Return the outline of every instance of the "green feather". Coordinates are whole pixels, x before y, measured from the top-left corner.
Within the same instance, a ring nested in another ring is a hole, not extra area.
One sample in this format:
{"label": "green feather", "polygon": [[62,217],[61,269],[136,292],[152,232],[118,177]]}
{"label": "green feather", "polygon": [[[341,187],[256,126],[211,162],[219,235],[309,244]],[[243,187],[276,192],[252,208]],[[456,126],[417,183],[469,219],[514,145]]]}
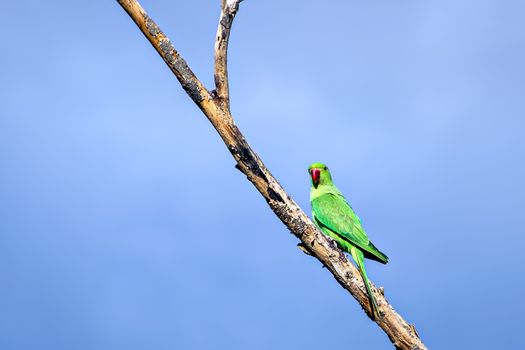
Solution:
{"label": "green feather", "polygon": [[[355,261],[363,278],[373,313],[375,318],[379,318],[379,313],[375,299],[373,295],[364,264],[364,257],[386,264],[389,258],[372,244],[362,226],[361,220],[356,214],[341,193],[333,183],[331,175],[326,165],[319,163],[314,163],[308,168],[311,175],[311,187],[310,198],[313,220],[323,233],[333,238],[341,249],[352,255]],[[318,179],[314,181],[313,171],[320,173]]]}
{"label": "green feather", "polygon": [[[363,228],[359,219],[350,206],[342,196],[332,193],[325,193],[311,200],[311,204],[314,218],[318,225],[323,229],[327,229],[337,234],[336,241],[348,241],[361,249],[367,258],[375,260],[385,264],[388,262],[388,257],[376,248],[368,238]],[[344,249],[349,253],[349,249]]]}

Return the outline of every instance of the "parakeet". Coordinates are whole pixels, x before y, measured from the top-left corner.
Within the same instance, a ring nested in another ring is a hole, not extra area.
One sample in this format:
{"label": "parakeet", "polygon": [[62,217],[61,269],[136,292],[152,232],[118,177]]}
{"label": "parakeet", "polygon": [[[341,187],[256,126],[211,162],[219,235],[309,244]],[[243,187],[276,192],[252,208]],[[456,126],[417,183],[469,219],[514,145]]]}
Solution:
{"label": "parakeet", "polygon": [[364,281],[373,313],[375,319],[379,319],[380,315],[366,272],[364,264],[364,258],[372,259],[384,264],[388,263],[388,257],[376,248],[368,238],[362,226],[361,220],[355,213],[342,194],[333,183],[330,171],[326,165],[321,163],[314,163],[308,169],[311,181],[310,200],[312,211],[312,215],[314,222],[321,230],[325,234],[334,239],[340,248],[351,255],[355,261]]}

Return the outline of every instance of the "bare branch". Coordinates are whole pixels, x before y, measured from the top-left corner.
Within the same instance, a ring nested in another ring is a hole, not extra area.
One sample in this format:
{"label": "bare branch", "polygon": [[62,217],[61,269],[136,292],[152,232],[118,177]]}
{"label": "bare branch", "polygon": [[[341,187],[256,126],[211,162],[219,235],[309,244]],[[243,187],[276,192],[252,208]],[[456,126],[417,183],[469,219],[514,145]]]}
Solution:
{"label": "bare branch", "polygon": [[124,9],[137,25],[146,37],[161,56],[171,70],[175,75],[184,89],[196,104],[200,106],[203,100],[210,98],[210,94],[188,66],[186,62],[179,54],[174,47],[171,42],[152,19],[147,14],[140,4],[136,1],[132,0],[116,0]]}
{"label": "bare branch", "polygon": [[236,166],[259,191],[275,214],[300,241],[300,248],[317,259],[329,270],[340,285],[352,294],[362,307],[368,316],[382,328],[397,349],[422,350],[426,349],[415,330],[414,326],[405,321],[393,308],[384,297],[382,289],[372,288],[382,317],[378,320],[374,320],[362,278],[358,271],[332,240],[320,232],[298,205],[294,202],[272,175],[249,145],[235,123],[229,109],[228,85],[226,65],[226,52],[231,24],[240,2],[236,0],[221,0],[222,4],[221,22],[224,17],[226,25],[219,24],[216,47],[215,76],[218,95],[228,104],[226,109],[220,99],[213,99],[210,93],[206,90],[158,27],[135,0],[117,0],[135,22],[176,76],[187,93],[200,108],[218,132],[237,163]]}
{"label": "bare branch", "polygon": [[227,52],[231,28],[241,0],[221,0],[221,13],[218,26],[215,44],[215,55],[214,74],[217,97],[227,110],[230,111],[229,84],[227,66]]}

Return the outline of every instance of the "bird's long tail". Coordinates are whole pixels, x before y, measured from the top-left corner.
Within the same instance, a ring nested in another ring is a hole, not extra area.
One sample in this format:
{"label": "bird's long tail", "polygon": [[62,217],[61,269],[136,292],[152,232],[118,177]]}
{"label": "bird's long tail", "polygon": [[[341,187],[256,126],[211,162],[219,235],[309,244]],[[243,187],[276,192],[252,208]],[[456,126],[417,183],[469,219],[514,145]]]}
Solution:
{"label": "bird's long tail", "polygon": [[381,319],[380,315],[375,298],[372,292],[371,286],[367,276],[364,264],[364,256],[361,250],[352,245],[351,254],[353,258],[356,262],[359,269],[365,285],[369,299],[372,311],[373,317],[377,320]]}

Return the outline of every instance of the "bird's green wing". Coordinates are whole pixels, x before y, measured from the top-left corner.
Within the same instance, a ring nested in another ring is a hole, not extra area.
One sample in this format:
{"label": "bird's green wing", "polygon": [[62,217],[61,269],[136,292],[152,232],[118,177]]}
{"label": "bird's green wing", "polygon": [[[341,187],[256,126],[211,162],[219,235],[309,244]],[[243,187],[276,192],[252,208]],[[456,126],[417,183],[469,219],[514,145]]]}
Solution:
{"label": "bird's green wing", "polygon": [[343,197],[339,195],[331,193],[325,193],[315,198],[311,203],[315,220],[327,228],[331,230],[361,249],[368,257],[383,263],[388,263],[388,257],[377,249],[370,241],[361,225],[361,221]]}

